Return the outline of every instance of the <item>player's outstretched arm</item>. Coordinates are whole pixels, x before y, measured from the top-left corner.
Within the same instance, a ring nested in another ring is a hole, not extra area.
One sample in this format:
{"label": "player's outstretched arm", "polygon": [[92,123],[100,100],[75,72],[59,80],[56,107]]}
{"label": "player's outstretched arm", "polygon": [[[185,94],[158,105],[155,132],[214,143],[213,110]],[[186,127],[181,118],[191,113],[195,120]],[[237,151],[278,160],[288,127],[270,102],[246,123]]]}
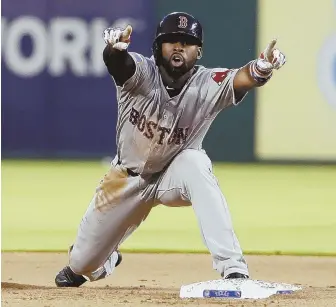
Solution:
{"label": "player's outstretched arm", "polygon": [[265,49],[260,55],[259,58],[250,62],[239,70],[235,77],[234,82],[234,88],[237,93],[245,93],[251,89],[256,87],[260,87],[270,80],[272,76],[274,69],[278,70],[280,68],[286,63],[286,58],[284,54],[277,49],[275,49],[276,39],[273,39],[268,45]]}
{"label": "player's outstretched arm", "polygon": [[129,24],[124,30],[117,28],[108,28],[103,32],[103,36],[106,46],[103,52],[103,59],[106,66],[110,74],[114,79],[117,85],[121,86],[134,74],[136,69],[134,61],[127,51],[127,49],[130,43],[130,37],[132,32],[132,28]]}

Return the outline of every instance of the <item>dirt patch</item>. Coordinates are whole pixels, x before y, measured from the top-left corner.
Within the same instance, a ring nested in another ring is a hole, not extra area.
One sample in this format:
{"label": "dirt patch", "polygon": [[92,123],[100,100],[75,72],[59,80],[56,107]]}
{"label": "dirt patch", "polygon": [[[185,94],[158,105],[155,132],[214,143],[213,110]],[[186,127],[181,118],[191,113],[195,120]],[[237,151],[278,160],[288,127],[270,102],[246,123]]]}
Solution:
{"label": "dirt patch", "polygon": [[179,298],[179,290],[181,285],[204,280],[218,279],[219,275],[212,268],[210,255],[160,254],[123,254],[123,263],[118,267],[113,275],[104,280],[93,283],[88,283],[79,288],[73,289],[56,288],[54,284],[54,276],[67,262],[67,255],[60,253],[2,253],[2,306],[26,306],[43,307],[66,306],[96,306],[139,306],[143,307],[156,306],[216,306],[220,305],[245,307],[286,306],[320,306],[336,306],[336,258],[328,257],[299,257],[277,256],[247,256],[252,278],[268,281],[283,282],[304,285],[304,290],[294,294],[277,296],[264,300],[243,300],[235,301],[223,299],[200,300],[183,300]]}

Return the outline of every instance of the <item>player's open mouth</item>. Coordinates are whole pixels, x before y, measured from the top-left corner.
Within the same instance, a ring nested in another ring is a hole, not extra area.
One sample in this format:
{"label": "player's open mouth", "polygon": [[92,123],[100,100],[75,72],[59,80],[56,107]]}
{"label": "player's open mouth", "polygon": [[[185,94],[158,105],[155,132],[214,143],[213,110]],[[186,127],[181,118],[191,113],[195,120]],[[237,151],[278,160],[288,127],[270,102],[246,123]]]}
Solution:
{"label": "player's open mouth", "polygon": [[171,60],[172,64],[174,67],[178,67],[182,66],[184,62],[184,58],[179,54],[173,54]]}

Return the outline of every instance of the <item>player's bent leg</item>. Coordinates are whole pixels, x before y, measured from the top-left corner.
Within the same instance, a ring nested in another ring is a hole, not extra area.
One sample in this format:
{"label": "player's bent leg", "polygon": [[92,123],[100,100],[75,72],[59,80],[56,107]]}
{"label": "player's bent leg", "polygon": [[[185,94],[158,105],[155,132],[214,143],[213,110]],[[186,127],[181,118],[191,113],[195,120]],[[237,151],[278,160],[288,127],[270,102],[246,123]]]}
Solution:
{"label": "player's bent leg", "polygon": [[[95,281],[109,276],[120,263],[122,258],[121,254],[115,246],[115,242],[118,242],[118,237],[109,236],[106,234],[111,240],[111,247],[104,248],[99,244],[93,244],[89,241],[83,239],[83,235],[85,238],[86,229],[90,228],[94,232],[94,227],[91,228],[90,224],[85,224],[90,213],[87,212],[80,226],[76,240],[69,254],[69,266],[75,274],[84,276],[88,281]],[[91,246],[95,251],[89,252],[87,248]],[[103,238],[99,240],[105,240]],[[105,258],[107,260],[101,260]],[[119,246],[121,241],[120,241],[118,245]]]}
{"label": "player's bent leg", "polygon": [[98,212],[91,206],[92,210],[87,212],[80,226],[73,250],[70,254],[70,258],[69,265],[74,272],[85,276],[92,281],[100,279],[101,276],[105,277],[112,273],[115,262],[110,256],[129,235],[136,229],[149,213],[151,208],[148,204],[140,204],[133,200],[134,202],[130,201],[121,204],[104,213]]}
{"label": "player's bent leg", "polygon": [[212,171],[212,164],[205,152],[191,149],[185,150],[176,157],[158,182],[157,197],[162,204],[169,206],[178,206],[191,204],[195,212],[204,242],[213,257],[213,267],[225,278],[230,278],[233,276],[243,277],[248,276],[248,268],[240,247],[238,240],[234,231],[229,210],[224,196],[221,191],[216,179]]}
{"label": "player's bent leg", "polygon": [[[127,176],[125,184],[121,184],[118,180],[112,180],[106,185],[102,184],[93,198],[79,226],[76,239],[69,255],[69,268],[71,272],[67,269],[65,273],[72,273],[70,277],[82,276],[87,280],[93,281],[98,280],[107,276],[113,272],[114,268],[120,261],[117,250],[120,245],[141,223],[147,216],[152,208],[152,204],[143,200],[140,192],[146,184],[140,176],[130,177]],[[84,280],[79,278],[79,282],[75,281],[75,284],[79,283]],[[108,189],[111,185],[113,194]],[[123,192],[117,193],[118,188]],[[105,182],[111,178],[104,178]]]}

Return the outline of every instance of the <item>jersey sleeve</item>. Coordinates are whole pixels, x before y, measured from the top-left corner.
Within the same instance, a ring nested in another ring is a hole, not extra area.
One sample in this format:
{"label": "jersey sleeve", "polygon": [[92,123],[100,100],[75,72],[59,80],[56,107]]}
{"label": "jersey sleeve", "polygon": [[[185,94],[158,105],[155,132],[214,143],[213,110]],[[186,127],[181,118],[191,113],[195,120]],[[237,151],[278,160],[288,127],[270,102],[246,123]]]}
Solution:
{"label": "jersey sleeve", "polygon": [[121,91],[131,92],[135,93],[136,92],[142,92],[144,95],[148,91],[150,91],[152,87],[154,82],[153,82],[155,70],[155,64],[153,59],[147,58],[140,54],[133,52],[128,52],[133,59],[136,67],[135,72],[124,84],[121,88]]}
{"label": "jersey sleeve", "polygon": [[210,73],[209,88],[209,92],[212,97],[212,106],[213,108],[211,113],[216,113],[227,107],[234,106],[238,105],[245,97],[247,93],[242,94],[237,98],[234,90],[233,83],[235,76],[239,69],[215,68],[217,69],[211,69]]}

